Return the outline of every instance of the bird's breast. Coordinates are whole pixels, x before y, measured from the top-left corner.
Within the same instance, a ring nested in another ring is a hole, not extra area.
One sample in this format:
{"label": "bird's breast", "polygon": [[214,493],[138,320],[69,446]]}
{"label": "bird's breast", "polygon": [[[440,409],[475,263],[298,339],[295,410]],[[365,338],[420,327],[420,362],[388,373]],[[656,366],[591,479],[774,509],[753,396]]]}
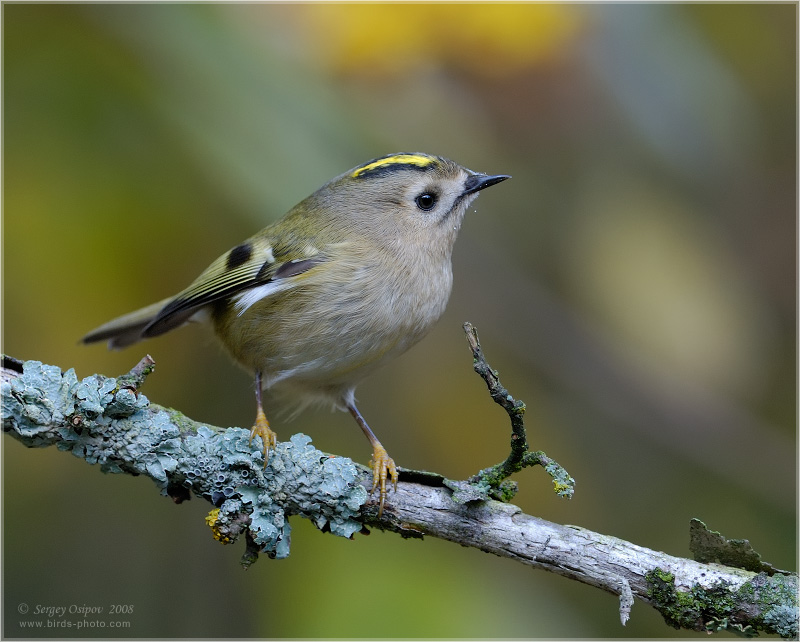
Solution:
{"label": "bird's breast", "polygon": [[419,341],[431,328],[444,311],[452,286],[452,273],[450,260],[429,264],[390,266],[377,261],[359,261],[351,259],[336,261],[321,266],[294,287],[278,292],[259,301],[239,315],[230,305],[218,309],[213,316],[216,332],[236,360],[248,369],[261,371],[268,385],[291,380],[300,387],[335,391],[350,389],[365,375],[389,359],[402,353]]}

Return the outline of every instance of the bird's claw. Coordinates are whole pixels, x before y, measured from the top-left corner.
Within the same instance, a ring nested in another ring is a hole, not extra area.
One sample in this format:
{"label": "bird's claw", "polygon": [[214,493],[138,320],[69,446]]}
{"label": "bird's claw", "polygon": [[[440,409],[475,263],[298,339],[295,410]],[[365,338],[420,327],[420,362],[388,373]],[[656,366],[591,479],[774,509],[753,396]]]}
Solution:
{"label": "bird's claw", "polygon": [[373,469],[373,484],[370,492],[371,496],[377,488],[379,491],[379,507],[378,518],[382,516],[386,494],[386,480],[390,479],[396,493],[397,487],[398,475],[395,463],[385,450],[382,445],[378,444],[373,447],[373,456],[368,465]]}
{"label": "bird's claw", "polygon": [[250,438],[248,442],[248,447],[255,436],[259,436],[262,440],[264,457],[264,468],[266,468],[269,457],[269,448],[276,448],[277,440],[277,435],[270,427],[263,410],[259,407],[255,423],[251,429]]}

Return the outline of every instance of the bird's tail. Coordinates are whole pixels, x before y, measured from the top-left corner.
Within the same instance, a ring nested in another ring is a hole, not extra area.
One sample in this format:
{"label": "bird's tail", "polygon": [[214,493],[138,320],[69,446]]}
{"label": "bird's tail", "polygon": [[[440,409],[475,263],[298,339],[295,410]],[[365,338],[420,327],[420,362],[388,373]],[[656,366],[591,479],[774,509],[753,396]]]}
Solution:
{"label": "bird's tail", "polygon": [[119,317],[106,323],[91,331],[81,339],[82,343],[87,344],[107,340],[109,349],[118,349],[126,347],[135,343],[142,339],[142,332],[171,299],[166,299],[157,303]]}

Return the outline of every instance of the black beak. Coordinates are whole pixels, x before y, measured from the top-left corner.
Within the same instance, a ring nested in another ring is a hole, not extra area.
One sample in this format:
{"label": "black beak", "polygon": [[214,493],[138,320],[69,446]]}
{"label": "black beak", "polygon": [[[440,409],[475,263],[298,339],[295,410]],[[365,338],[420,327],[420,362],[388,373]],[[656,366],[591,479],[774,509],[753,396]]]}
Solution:
{"label": "black beak", "polygon": [[501,182],[512,177],[508,175],[496,175],[472,174],[466,179],[464,187],[465,187],[463,194],[465,195],[474,193]]}

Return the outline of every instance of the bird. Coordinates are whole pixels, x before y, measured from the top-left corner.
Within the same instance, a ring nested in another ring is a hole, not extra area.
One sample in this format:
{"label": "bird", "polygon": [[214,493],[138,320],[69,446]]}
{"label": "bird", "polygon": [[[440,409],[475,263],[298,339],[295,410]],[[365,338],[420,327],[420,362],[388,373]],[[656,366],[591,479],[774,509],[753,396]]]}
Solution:
{"label": "bird", "polygon": [[256,417],[249,439],[262,439],[265,468],[277,440],[263,409],[262,389],[283,389],[297,398],[300,408],[318,400],[350,413],[371,444],[372,495],[379,490],[379,516],[383,515],[387,480],[397,492],[398,468],[356,407],[355,388],[363,378],[422,339],[444,312],[452,287],[452,250],[466,211],[480,191],[511,177],[504,174],[491,175],[472,171],[446,158],[419,152],[402,152],[375,158],[334,178],[288,211],[283,217],[220,256],[187,287],[171,297],[105,323],[83,337],[83,344],[106,341],[110,349],[120,349],[193,322],[207,323],[236,362],[252,374],[255,383]]}

